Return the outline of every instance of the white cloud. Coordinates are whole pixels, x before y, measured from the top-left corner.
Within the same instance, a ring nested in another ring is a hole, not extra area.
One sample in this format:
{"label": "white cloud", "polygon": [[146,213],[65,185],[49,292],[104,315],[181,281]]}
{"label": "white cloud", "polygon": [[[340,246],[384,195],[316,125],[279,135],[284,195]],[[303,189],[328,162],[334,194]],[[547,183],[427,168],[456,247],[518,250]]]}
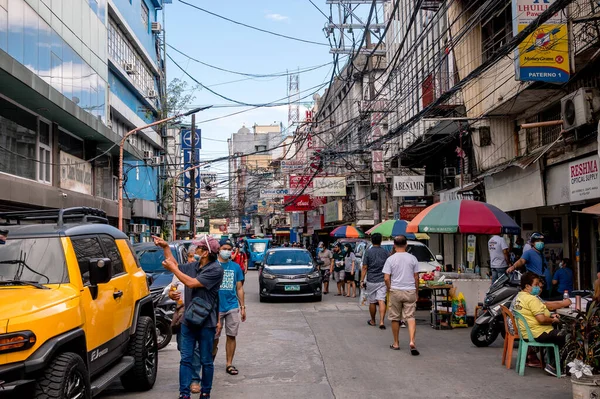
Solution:
{"label": "white cloud", "polygon": [[281,22],[282,21],[288,21],[290,17],[276,13],[269,13],[265,15],[265,18],[275,21]]}

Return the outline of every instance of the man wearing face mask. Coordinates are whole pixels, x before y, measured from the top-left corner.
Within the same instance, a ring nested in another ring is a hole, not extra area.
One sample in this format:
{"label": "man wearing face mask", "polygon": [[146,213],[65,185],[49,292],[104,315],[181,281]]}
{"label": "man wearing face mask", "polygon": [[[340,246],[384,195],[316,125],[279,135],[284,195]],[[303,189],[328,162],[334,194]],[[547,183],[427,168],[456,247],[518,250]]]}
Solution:
{"label": "man wearing face mask", "polygon": [[[232,365],[236,347],[236,336],[237,338],[240,322],[246,321],[246,310],[243,286],[244,278],[244,274],[239,265],[231,260],[233,245],[231,241],[225,238],[220,241],[220,249],[218,257],[218,261],[224,271],[223,280],[219,292],[219,311],[220,323],[226,334],[226,372],[231,375],[238,375],[238,371],[236,367]],[[213,357],[216,357],[220,335],[221,331],[218,331],[213,348]]]}
{"label": "man wearing face mask", "polygon": [[[525,251],[520,259],[507,269],[507,273],[511,273],[512,271],[524,268],[529,272],[532,272],[539,276],[544,276],[547,266],[546,260],[543,252],[544,250],[544,236],[539,233],[532,233],[530,240],[532,244],[532,249]],[[542,286],[544,283],[542,280]]]}
{"label": "man wearing face mask", "polygon": [[[544,343],[553,343],[562,348],[565,342],[565,337],[560,335],[558,330],[552,326],[558,322],[558,315],[551,316],[550,311],[570,306],[571,302],[568,298],[562,301],[548,302],[543,302],[539,297],[541,290],[541,286],[540,277],[534,273],[530,272],[525,272],[521,278],[521,290],[515,299],[513,309],[522,315],[526,321],[536,341]],[[554,351],[546,350],[547,360],[545,370],[548,374],[556,376],[556,371],[554,365]],[[526,331],[521,321],[518,321],[519,325],[519,329],[523,335],[521,338],[528,339]]]}

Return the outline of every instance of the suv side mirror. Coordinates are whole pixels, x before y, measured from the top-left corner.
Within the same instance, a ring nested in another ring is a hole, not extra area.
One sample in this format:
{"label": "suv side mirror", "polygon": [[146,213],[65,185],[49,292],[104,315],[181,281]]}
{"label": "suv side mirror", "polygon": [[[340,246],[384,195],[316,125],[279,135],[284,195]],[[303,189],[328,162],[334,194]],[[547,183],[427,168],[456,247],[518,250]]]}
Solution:
{"label": "suv side mirror", "polygon": [[438,254],[439,255],[435,255],[437,256],[435,257],[438,262],[442,262],[443,260],[443,256]]}
{"label": "suv side mirror", "polygon": [[91,258],[88,260],[89,264],[89,276],[90,286],[92,294],[94,300],[97,296],[97,285],[109,282],[112,277],[112,269],[111,260],[108,258]]}

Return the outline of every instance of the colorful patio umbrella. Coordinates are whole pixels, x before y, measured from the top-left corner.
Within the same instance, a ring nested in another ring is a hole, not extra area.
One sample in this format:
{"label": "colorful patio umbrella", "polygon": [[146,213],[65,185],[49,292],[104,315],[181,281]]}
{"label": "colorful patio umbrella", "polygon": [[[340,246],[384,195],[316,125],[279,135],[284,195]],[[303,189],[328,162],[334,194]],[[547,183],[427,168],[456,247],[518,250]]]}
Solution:
{"label": "colorful patio umbrella", "polygon": [[442,233],[489,234],[519,234],[521,229],[513,219],[495,206],[483,202],[468,200],[456,200],[437,203],[430,206],[424,210],[412,221],[407,226],[407,232]]}
{"label": "colorful patio umbrella", "polygon": [[330,234],[331,237],[338,238],[365,238],[365,233],[359,229],[353,226],[341,226],[334,229]]}
{"label": "colorful patio umbrella", "polygon": [[378,233],[385,237],[394,237],[400,235],[404,235],[408,239],[428,239],[430,238],[427,234],[423,233],[407,233],[406,230],[408,223],[408,221],[396,219],[390,219],[392,220],[387,220],[380,223],[370,229],[366,231],[366,234],[373,235],[371,234]]}

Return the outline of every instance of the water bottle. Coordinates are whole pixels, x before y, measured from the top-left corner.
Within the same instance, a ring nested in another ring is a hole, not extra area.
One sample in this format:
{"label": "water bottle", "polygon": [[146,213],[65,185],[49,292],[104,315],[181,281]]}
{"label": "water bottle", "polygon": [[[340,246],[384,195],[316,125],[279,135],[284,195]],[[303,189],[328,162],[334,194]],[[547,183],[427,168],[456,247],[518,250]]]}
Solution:
{"label": "water bottle", "polygon": [[569,293],[568,290],[565,290],[563,294],[563,299],[570,299]]}

